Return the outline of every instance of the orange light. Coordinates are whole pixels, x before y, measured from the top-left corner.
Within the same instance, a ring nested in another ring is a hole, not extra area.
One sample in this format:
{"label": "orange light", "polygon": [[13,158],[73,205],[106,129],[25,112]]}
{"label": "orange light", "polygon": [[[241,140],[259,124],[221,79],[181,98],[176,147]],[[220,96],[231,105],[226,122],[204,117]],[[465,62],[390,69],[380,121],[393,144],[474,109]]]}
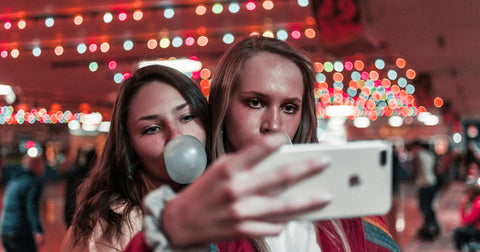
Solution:
{"label": "orange light", "polygon": [[62,55],[64,51],[64,48],[61,46],[57,46],[56,48],[55,46],[54,53],[58,56]]}
{"label": "orange light", "polygon": [[202,79],[200,82],[200,87],[203,88],[210,87],[210,81],[207,79]]}
{"label": "orange light", "polygon": [[315,70],[315,72],[319,73],[323,71],[323,64],[319,62],[315,62],[314,64]]}
{"label": "orange light", "polygon": [[197,6],[195,10],[195,13],[200,16],[205,15],[207,10],[208,9],[204,6],[206,5],[201,4]]}
{"label": "orange light", "polygon": [[359,71],[363,70],[364,66],[364,63],[360,60],[356,60],[354,63],[354,68],[358,71]]}
{"label": "orange light", "polygon": [[75,25],[79,25],[83,23],[83,17],[80,15],[76,15],[74,18],[74,23]]}
{"label": "orange light", "polygon": [[133,14],[133,19],[136,21],[138,21],[142,19],[143,17],[143,12],[140,10],[136,10]]}
{"label": "orange light", "polygon": [[265,0],[262,5],[265,10],[269,10],[273,9],[274,5],[273,1],[269,0]]}
{"label": "orange light", "polygon": [[359,86],[358,84],[359,83],[353,80],[350,80],[349,85],[350,88],[354,90],[357,90]]}
{"label": "orange light", "polygon": [[200,76],[202,79],[206,79],[210,78],[211,74],[211,70],[209,69],[202,69],[200,72]]}
{"label": "orange light", "polygon": [[407,78],[412,79],[414,79],[416,75],[416,72],[412,69],[408,69],[406,72],[406,74]]}
{"label": "orange light", "polygon": [[344,77],[341,73],[337,72],[333,74],[333,80],[336,82],[342,82],[344,78]]}
{"label": "orange light", "polygon": [[396,60],[396,64],[398,68],[404,68],[406,65],[406,61],[402,58],[397,58]]}
{"label": "orange light", "polygon": [[444,102],[443,103],[443,99],[439,97],[435,97],[437,98],[434,98],[434,105],[438,108],[442,107]]}
{"label": "orange light", "polygon": [[19,20],[17,26],[18,24],[18,28],[22,30],[23,29],[26,27],[26,21],[24,19],[20,19],[22,20]]}
{"label": "orange light", "polygon": [[150,39],[147,43],[147,47],[150,49],[152,49],[156,48],[158,44],[156,40],[154,39]]}
{"label": "orange light", "polygon": [[205,36],[201,36],[197,39],[197,43],[199,46],[203,46],[202,47],[207,45],[208,43],[208,38]]}
{"label": "orange light", "polygon": [[103,52],[101,53],[105,53],[109,51],[110,47],[109,43],[105,42],[100,45],[100,50]]}
{"label": "orange light", "polygon": [[304,32],[306,37],[310,39],[314,38],[316,35],[315,30],[311,28],[309,28],[304,31],[306,32]]}

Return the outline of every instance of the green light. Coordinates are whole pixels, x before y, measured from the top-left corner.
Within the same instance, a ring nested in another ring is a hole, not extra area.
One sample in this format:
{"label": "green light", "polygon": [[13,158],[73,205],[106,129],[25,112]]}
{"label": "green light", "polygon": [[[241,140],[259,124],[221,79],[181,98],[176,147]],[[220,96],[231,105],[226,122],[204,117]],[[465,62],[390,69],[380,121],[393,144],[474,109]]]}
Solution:
{"label": "green light", "polygon": [[217,4],[214,4],[212,8],[212,12],[215,14],[219,14],[223,12],[223,6],[219,3],[215,3]]}
{"label": "green light", "polygon": [[92,72],[94,72],[98,70],[98,64],[95,62],[91,62],[89,65],[89,70]]}
{"label": "green light", "polygon": [[334,67],[332,63],[330,62],[325,62],[324,65],[324,70],[327,72],[332,72]]}

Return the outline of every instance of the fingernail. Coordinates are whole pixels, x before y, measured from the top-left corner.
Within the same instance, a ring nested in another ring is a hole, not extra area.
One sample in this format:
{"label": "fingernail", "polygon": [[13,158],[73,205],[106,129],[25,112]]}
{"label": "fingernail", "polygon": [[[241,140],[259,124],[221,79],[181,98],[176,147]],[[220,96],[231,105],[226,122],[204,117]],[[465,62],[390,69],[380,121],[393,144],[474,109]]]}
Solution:
{"label": "fingernail", "polygon": [[320,156],[322,157],[318,157],[314,159],[313,160],[314,164],[317,166],[323,166],[321,167],[326,168],[328,167],[330,163],[330,159],[329,158],[325,156]]}

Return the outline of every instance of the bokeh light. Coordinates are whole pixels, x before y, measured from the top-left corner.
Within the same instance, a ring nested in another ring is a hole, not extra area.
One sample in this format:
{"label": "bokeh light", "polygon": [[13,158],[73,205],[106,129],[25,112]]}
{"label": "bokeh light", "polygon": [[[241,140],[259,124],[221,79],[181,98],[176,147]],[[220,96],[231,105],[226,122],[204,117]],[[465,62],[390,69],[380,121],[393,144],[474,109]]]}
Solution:
{"label": "bokeh light", "polygon": [[185,41],[185,45],[188,46],[193,46],[195,42],[195,39],[192,37],[190,36],[186,38]]}
{"label": "bokeh light", "polygon": [[199,5],[195,8],[195,13],[200,16],[205,15],[207,10],[208,9],[204,6],[206,5],[201,4]]}
{"label": "bokeh light", "polygon": [[265,10],[269,10],[273,9],[274,5],[273,1],[269,0],[265,0],[262,4],[262,6]]}
{"label": "bokeh light", "polygon": [[277,31],[277,39],[284,41],[288,38],[288,32],[285,30],[283,29],[281,29]]}
{"label": "bokeh light", "polygon": [[438,97],[437,97],[435,98],[434,99],[434,103],[435,107],[439,108],[443,106],[444,103],[442,98]]}
{"label": "bokeh light", "polygon": [[5,30],[10,30],[12,27],[12,23],[9,21],[5,21],[3,26]]}
{"label": "bokeh light", "polygon": [[197,40],[197,44],[202,47],[207,45],[208,43],[208,38],[205,36],[200,36]]}
{"label": "bokeh light", "polygon": [[238,13],[240,9],[240,5],[236,2],[235,1],[230,3],[228,8],[229,12],[233,14]]}
{"label": "bokeh light", "polygon": [[117,62],[113,60],[112,60],[108,62],[108,68],[111,70],[113,70],[117,68]]}
{"label": "bokeh light", "polygon": [[256,9],[256,3],[253,1],[248,1],[245,5],[245,6],[248,11],[252,11]]}
{"label": "bokeh light", "polygon": [[164,16],[166,19],[170,19],[174,17],[175,13],[175,12],[173,8],[166,8],[164,11]]}
{"label": "bokeh light", "polygon": [[297,0],[298,5],[301,7],[307,7],[309,4],[309,0]]}
{"label": "bokeh light", "polygon": [[291,37],[296,40],[300,39],[301,38],[301,34],[300,30],[296,29],[293,29],[291,32]]}
{"label": "bokeh light", "polygon": [[45,19],[45,26],[50,28],[51,26],[52,28],[55,22],[53,18],[54,17],[49,17]]}
{"label": "bokeh light", "polygon": [[113,19],[113,17],[112,13],[108,12],[106,12],[103,17],[104,22],[107,23],[111,23]]}
{"label": "bokeh light", "polygon": [[94,72],[98,70],[98,63],[96,62],[91,62],[89,65],[89,70],[92,72]]}
{"label": "bokeh light", "polygon": [[233,34],[229,33],[226,33],[223,37],[223,42],[226,44],[232,44],[234,42],[234,38]]}
{"label": "bokeh light", "polygon": [[20,19],[22,20],[19,20],[17,25],[19,29],[23,30],[24,29],[26,28],[26,21],[24,19]]}
{"label": "bokeh light", "polygon": [[136,21],[140,21],[143,17],[143,12],[140,10],[136,10],[133,14],[133,19]]}
{"label": "bokeh light", "polygon": [[127,13],[124,11],[123,11],[119,13],[118,16],[118,20],[122,22],[126,21],[127,17],[128,17]]}
{"label": "bokeh light", "polygon": [[87,48],[87,46],[83,43],[81,43],[77,45],[77,52],[80,54],[82,54],[86,52]]}
{"label": "bokeh light", "polygon": [[83,22],[83,17],[81,15],[77,15],[73,18],[75,19],[73,20],[75,25],[81,25]]}
{"label": "bokeh light", "polygon": [[223,7],[221,3],[215,3],[212,7],[212,12],[215,14],[219,14],[223,12]]}
{"label": "bokeh light", "polygon": [[177,36],[178,37],[174,37],[172,40],[172,46],[176,48],[180,47],[183,43],[183,42],[182,38],[181,38]]}
{"label": "bokeh light", "polygon": [[147,46],[149,49],[155,49],[157,47],[158,43],[156,39],[150,39],[149,41],[148,39]]}
{"label": "bokeh light", "polygon": [[170,45],[170,40],[167,38],[162,38],[159,42],[159,46],[164,49],[169,47]]}
{"label": "bokeh light", "polygon": [[109,51],[110,47],[110,46],[108,42],[104,42],[100,45],[100,49],[102,53],[105,53]]}
{"label": "bokeh light", "polygon": [[123,43],[123,47],[125,51],[129,51],[133,49],[134,44],[133,41],[129,40],[127,40]]}
{"label": "bokeh light", "polygon": [[309,28],[307,29],[306,29],[304,33],[306,38],[313,39],[316,35],[316,33],[314,29],[310,28]]}

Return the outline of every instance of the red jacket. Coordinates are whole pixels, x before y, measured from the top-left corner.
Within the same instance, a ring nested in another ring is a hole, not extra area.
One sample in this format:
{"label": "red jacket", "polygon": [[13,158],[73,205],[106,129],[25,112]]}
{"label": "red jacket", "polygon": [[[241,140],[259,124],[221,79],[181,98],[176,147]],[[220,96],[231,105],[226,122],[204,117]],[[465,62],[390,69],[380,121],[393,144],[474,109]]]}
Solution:
{"label": "red jacket", "polygon": [[[384,221],[381,217],[364,217],[366,218],[343,219],[341,222],[350,245],[351,251],[358,252],[379,252],[400,251],[397,245],[389,233]],[[242,252],[256,252],[248,239],[239,239],[233,241],[216,243],[219,252],[231,251]],[[342,247],[340,243],[329,239],[325,232],[316,225],[317,236],[317,240],[321,246],[322,251],[334,252],[337,251],[342,252]],[[149,252],[153,250],[147,246],[144,239],[144,233],[140,232],[132,239],[124,251],[129,252]],[[334,231],[333,226],[326,221],[322,222],[317,222],[317,224],[322,224],[327,231]]]}

